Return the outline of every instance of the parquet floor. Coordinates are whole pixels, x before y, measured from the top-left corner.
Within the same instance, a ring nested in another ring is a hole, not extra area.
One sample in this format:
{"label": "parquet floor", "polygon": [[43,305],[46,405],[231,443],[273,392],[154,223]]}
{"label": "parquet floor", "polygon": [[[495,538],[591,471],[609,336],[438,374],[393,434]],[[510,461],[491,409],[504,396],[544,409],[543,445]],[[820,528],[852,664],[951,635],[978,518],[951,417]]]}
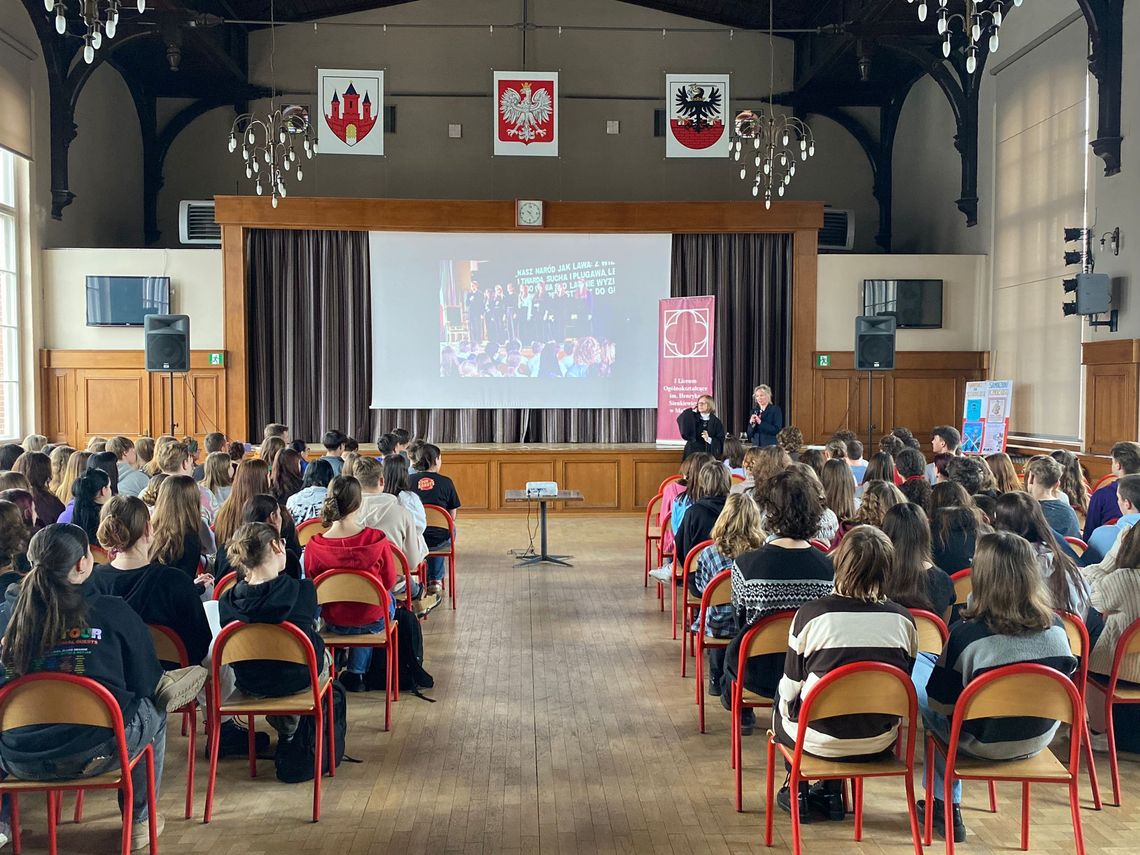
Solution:
{"label": "parquet floor", "polygon": [[[469,519],[461,525],[460,610],[438,609],[425,624],[426,668],[435,676],[434,705],[405,694],[393,710],[393,730],[384,734],[382,694],[351,695],[348,754],[365,762],[341,765],[335,779],[325,779],[322,821],[310,824],[311,784],[280,785],[266,759],[258,779],[249,779],[243,759],[227,760],[220,769],[214,818],[209,826],[200,823],[206,772],[200,763],[195,820],[182,820],[186,744],[172,725],[161,802],[168,823],[159,845],[164,853],[372,855],[451,852],[492,853],[741,853],[762,851],[763,728],[745,741],[745,813],[733,812],[727,715],[712,701],[707,735],[698,734],[692,677],[679,678],[679,651],[652,592],[641,586],[641,520],[629,518],[551,518],[551,548],[575,554],[573,568],[514,569],[507,548],[526,546],[525,523],[516,519]],[[909,853],[911,849],[898,780],[867,784],[864,842],[853,843],[851,821],[806,826],[805,852]],[[1123,763],[1127,807],[1083,812],[1089,853],[1135,853],[1139,844],[1140,767],[1129,757]],[[998,815],[983,812],[983,787],[966,790],[966,820],[972,835],[962,852],[1017,851],[1019,811],[1016,788],[1004,786]],[[1033,788],[1032,851],[1054,853],[1074,851],[1064,789],[1040,786]],[[86,822],[61,826],[60,852],[115,852],[118,828],[112,795],[90,796]],[[26,807],[26,852],[46,851],[41,801]],[[789,818],[779,813],[774,852],[790,852]],[[1104,792],[1109,793],[1107,761],[1099,757]],[[1087,782],[1082,782],[1083,807],[1089,805]]]}

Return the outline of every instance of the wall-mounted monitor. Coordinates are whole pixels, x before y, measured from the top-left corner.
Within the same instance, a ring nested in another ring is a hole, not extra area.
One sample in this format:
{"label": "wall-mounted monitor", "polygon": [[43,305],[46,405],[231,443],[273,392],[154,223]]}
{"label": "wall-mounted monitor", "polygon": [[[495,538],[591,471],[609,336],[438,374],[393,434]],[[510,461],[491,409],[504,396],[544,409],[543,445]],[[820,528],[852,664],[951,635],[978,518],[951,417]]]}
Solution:
{"label": "wall-mounted monitor", "polygon": [[934,329],[943,327],[943,280],[919,279],[865,279],[863,287],[863,315],[889,315],[895,317],[897,329]]}
{"label": "wall-mounted monitor", "polygon": [[88,326],[142,326],[147,314],[170,314],[170,278],[165,276],[98,276],[88,275],[86,279],[86,322]]}

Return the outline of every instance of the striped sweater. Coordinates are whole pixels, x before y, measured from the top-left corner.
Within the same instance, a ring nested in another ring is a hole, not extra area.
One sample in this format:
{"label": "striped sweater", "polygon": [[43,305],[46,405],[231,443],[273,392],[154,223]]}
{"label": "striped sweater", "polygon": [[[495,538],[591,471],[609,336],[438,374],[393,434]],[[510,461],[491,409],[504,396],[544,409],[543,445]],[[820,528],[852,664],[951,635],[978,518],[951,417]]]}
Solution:
{"label": "striped sweater", "polygon": [[[1091,606],[1104,616],[1105,625],[1090,655],[1089,672],[1106,676],[1110,674],[1118,643],[1129,625],[1140,618],[1140,569],[1126,568],[1103,570],[1098,566],[1086,569],[1086,578],[1091,586]],[[1122,663],[1120,678],[1124,680],[1140,683],[1140,655],[1129,654]]]}
{"label": "striped sweater", "polygon": [[738,630],[742,630],[768,614],[779,611],[796,609],[807,602],[826,595],[832,590],[834,572],[830,558],[813,547],[796,549],[767,544],[758,549],[739,555],[733,564],[731,582],[732,604]]}
{"label": "striped sweater", "polygon": [[[857,662],[880,662],[895,666],[909,674],[915,661],[918,639],[914,620],[906,609],[890,601],[868,602],[832,594],[801,606],[793,620],[784,670],[778,689],[778,702],[773,713],[773,725],[777,740],[786,745],[794,746],[798,733],[798,721],[803,698],[824,675],[842,666]],[[808,725],[804,738],[804,751],[817,757],[840,758],[875,754],[890,748],[894,744],[899,721],[893,715],[861,714],[818,719]]]}
{"label": "striped sweater", "polygon": [[[1048,629],[1015,636],[998,634],[980,620],[964,620],[953,625],[948,641],[927,685],[928,703],[931,710],[951,719],[955,704],[967,684],[986,672],[1003,666],[1020,663],[1038,663],[1072,676],[1077,665],[1060,618],[1055,616],[1053,625]],[[1058,727],[1058,722],[1050,719],[1023,716],[972,720],[963,724],[959,747],[968,754],[979,758],[999,760],[1033,756],[1048,746]]]}

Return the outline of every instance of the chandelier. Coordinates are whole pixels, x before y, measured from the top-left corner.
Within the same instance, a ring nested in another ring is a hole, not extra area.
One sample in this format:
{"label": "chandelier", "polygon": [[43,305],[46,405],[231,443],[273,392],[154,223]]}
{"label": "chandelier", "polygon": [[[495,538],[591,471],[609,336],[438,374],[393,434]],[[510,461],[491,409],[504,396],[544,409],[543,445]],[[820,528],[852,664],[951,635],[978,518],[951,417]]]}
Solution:
{"label": "chandelier", "polygon": [[[966,65],[967,73],[973,74],[977,67],[977,58],[981,50],[980,46],[985,30],[989,31],[988,52],[993,53],[998,50],[1000,42],[999,31],[1009,6],[1021,7],[1023,0],[965,0],[963,13],[951,13],[948,7],[948,0],[937,0],[939,8],[937,14],[937,33],[943,37],[942,46],[943,55],[948,58],[951,52],[951,25],[956,22],[960,25],[968,41],[966,52]],[[919,21],[925,21],[928,16],[928,0],[918,0],[917,13]],[[908,0],[912,5],[916,0]]]}
{"label": "chandelier", "polygon": [[[80,17],[87,30],[84,36],[83,58],[86,64],[93,64],[95,52],[101,47],[104,35],[109,39],[115,38],[120,16],[121,3],[117,0],[106,0],[102,3],[97,0],[79,0]],[[68,24],[66,0],[44,0],[44,5],[47,12],[55,15],[55,28],[58,34],[62,35],[66,33]],[[140,14],[146,11],[146,0],[137,0],[137,8]]]}
{"label": "chandelier", "polygon": [[[752,181],[752,195],[758,197],[762,190],[766,209],[770,209],[773,195],[782,197],[796,170],[797,157],[802,162],[815,155],[814,137],[808,125],[796,117],[776,113],[774,107],[774,72],[773,11],[774,3],[770,3],[768,40],[770,67],[768,108],[759,111],[745,110],[735,115],[732,147],[734,160],[741,163],[739,174],[742,181]],[[749,159],[753,167],[750,178]]]}
{"label": "chandelier", "polygon": [[[255,180],[255,192],[260,196],[268,190],[274,208],[278,207],[279,199],[287,197],[286,176],[292,171],[299,183],[303,178],[303,170],[297,154],[298,141],[306,159],[311,159],[318,148],[307,109],[296,105],[277,108],[272,96],[268,115],[249,113],[237,116],[232,124],[227,143],[229,152],[234,153],[240,147],[245,167],[246,178]],[[275,1],[270,0],[271,36],[270,69],[272,92],[276,92],[275,55]]]}

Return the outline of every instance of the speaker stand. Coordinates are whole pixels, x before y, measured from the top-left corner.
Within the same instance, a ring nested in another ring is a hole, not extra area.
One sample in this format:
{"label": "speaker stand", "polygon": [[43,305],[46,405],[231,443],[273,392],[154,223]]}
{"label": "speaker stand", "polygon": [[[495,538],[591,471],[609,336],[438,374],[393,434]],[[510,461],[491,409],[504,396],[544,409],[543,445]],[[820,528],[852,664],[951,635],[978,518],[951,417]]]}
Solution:
{"label": "speaker stand", "polygon": [[868,431],[867,450],[873,453],[873,372],[868,369]]}
{"label": "speaker stand", "polygon": [[175,415],[174,392],[174,371],[169,371],[169,384],[168,395],[170,407],[170,426],[169,435],[174,437],[176,428]]}

